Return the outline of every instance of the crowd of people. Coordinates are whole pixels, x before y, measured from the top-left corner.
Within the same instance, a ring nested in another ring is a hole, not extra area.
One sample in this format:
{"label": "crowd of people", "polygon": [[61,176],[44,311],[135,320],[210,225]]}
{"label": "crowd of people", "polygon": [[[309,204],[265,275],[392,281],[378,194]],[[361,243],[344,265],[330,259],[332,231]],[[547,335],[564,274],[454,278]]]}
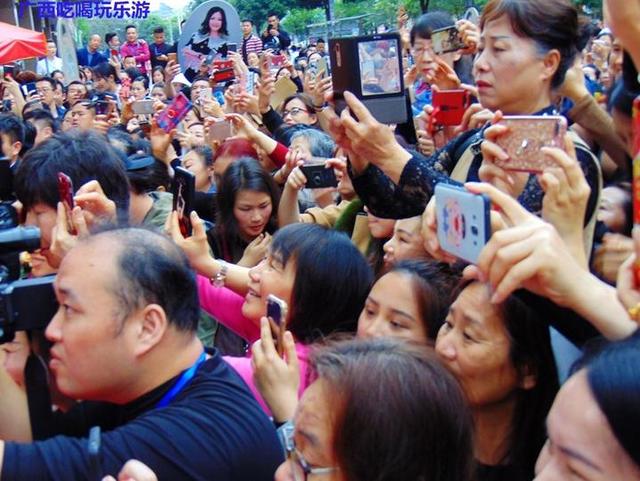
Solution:
{"label": "crowd of people", "polygon": [[[14,65],[2,80],[1,149],[11,184],[2,205],[21,225],[39,227],[41,247],[21,258],[23,278],[52,278],[58,308],[44,330],[19,331],[0,351],[0,479],[243,480],[421,481],[640,480],[640,447],[634,429],[640,421],[640,231],[634,225],[632,160],[640,133],[633,121],[633,102],[640,93],[640,1],[604,0],[604,19],[584,18],[570,0],[488,0],[477,23],[437,10],[412,19],[400,8],[397,21],[404,89],[411,115],[405,124],[381,124],[353,92],[340,92],[346,106],[341,112],[334,99],[329,48],[321,37],[295,46],[276,14],[270,14],[261,33],[250,20],[241,21],[242,44],[213,61],[205,50],[219,49],[229,27],[223,10],[213,6],[186,48],[201,56],[196,64],[167,42],[160,26],[148,43],[128,24],[122,45],[116,32],[93,37],[78,53],[79,79],[70,79],[51,39],[34,72]],[[473,263],[459,259],[440,235],[435,191],[438,184],[460,187],[490,203],[490,234]],[[505,118],[525,115],[534,138],[537,118],[563,117],[559,141],[532,153],[540,171],[510,169]],[[470,100],[458,125],[438,125],[434,96],[461,89]],[[187,231],[174,195],[181,168],[193,174],[195,190]],[[434,31],[454,26],[464,47],[438,55],[431,37]],[[190,101],[188,114],[168,130],[163,115],[183,96]],[[72,202],[62,192],[60,175],[72,184]],[[390,81],[373,76],[368,85]]]}

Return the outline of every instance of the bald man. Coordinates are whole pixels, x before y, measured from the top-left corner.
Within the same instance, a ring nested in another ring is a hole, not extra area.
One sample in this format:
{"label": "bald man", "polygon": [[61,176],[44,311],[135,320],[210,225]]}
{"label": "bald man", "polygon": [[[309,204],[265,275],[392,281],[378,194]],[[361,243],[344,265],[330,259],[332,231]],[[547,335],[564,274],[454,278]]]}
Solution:
{"label": "bald man", "polygon": [[95,34],[90,37],[87,46],[77,51],[78,65],[92,67],[102,62],[108,61],[108,58],[106,57],[98,51],[102,41],[100,35]]}

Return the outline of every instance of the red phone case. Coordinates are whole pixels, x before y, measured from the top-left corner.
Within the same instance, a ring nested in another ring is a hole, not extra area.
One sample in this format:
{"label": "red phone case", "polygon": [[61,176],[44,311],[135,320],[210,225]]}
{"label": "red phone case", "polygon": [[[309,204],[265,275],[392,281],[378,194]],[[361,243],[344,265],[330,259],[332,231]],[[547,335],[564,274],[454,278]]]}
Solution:
{"label": "red phone case", "polygon": [[186,96],[181,91],[175,98],[172,103],[159,114],[157,121],[158,126],[168,133],[175,128],[184,118],[193,106]]}
{"label": "red phone case", "polygon": [[[73,226],[71,212],[74,207],[74,197],[73,199],[74,191],[72,181],[70,177],[62,172],[58,172],[57,176],[60,201],[64,204],[67,217],[68,226]],[[76,234],[75,229],[71,227],[70,232],[75,235]]]}
{"label": "red phone case", "polygon": [[440,126],[453,126],[460,125],[465,112],[471,103],[471,97],[468,91],[461,89],[455,89],[451,90],[434,90],[432,97],[432,105],[434,110],[430,118],[430,131],[433,132]]}

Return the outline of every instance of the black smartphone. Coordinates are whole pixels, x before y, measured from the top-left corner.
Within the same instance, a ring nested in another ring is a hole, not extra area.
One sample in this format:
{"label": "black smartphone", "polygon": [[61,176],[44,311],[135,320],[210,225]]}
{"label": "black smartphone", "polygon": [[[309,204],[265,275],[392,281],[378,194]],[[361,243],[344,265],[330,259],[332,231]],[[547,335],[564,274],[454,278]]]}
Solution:
{"label": "black smartphone", "polygon": [[338,183],[337,178],[333,169],[334,168],[326,168],[324,162],[319,162],[317,163],[312,163],[300,166],[300,168],[307,180],[306,187],[312,189],[332,187],[337,187]]}
{"label": "black smartphone", "polygon": [[195,200],[195,175],[189,171],[181,167],[174,168],[174,176],[172,188],[173,198],[173,210],[177,212],[180,228],[182,235],[186,237],[191,236],[192,232],[192,226],[190,220],[190,213],[194,210]]}
{"label": "black smartphone", "polygon": [[110,115],[111,112],[113,108],[113,104],[111,102],[104,100],[99,100],[95,102],[95,111],[96,115]]}

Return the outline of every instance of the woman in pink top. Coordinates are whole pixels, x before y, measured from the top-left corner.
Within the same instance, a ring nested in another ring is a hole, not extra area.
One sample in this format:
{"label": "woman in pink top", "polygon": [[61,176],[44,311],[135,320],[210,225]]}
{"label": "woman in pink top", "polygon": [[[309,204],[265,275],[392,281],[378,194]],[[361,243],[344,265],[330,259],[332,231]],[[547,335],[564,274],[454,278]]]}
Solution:
{"label": "woman in pink top", "polygon": [[[275,233],[267,258],[249,272],[249,280],[245,297],[225,287],[216,287],[208,280],[221,275],[221,266],[202,258],[202,251],[194,246],[205,235],[197,217],[193,215],[195,240],[181,239],[174,222],[173,237],[184,249],[197,271],[203,274],[197,279],[201,306],[221,322],[251,343],[261,338],[261,320],[267,313],[267,296],[274,295],[286,302],[288,309],[285,325],[289,334],[284,336],[285,352],[289,352],[289,360],[297,354],[300,371],[299,393],[303,392],[309,382],[307,374],[307,354],[310,345],[335,332],[355,332],[358,318],[371,284],[372,274],[366,261],[345,234],[313,224],[292,224]],[[247,384],[267,412],[267,406],[254,382],[251,358],[226,357],[227,362],[232,365]],[[241,291],[238,280],[243,276],[237,267],[228,265],[224,282],[237,291]],[[266,322],[263,326],[263,339],[268,329]],[[277,413],[273,413],[275,421],[279,421]]]}

